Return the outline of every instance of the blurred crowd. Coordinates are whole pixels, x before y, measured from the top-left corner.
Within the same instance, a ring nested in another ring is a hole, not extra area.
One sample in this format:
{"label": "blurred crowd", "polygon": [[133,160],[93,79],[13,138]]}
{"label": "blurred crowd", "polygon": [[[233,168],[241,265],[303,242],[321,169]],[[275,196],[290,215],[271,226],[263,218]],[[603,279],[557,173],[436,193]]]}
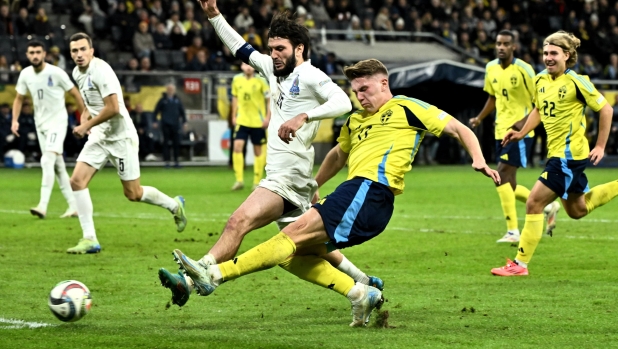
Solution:
{"label": "blurred crowd", "polygon": [[[308,27],[347,30],[349,34],[336,36],[348,40],[368,41],[368,36],[353,30],[373,30],[377,40],[417,41],[428,40],[414,33],[432,33],[449,43],[459,46],[469,53],[488,61],[494,58],[494,37],[501,28],[515,31],[518,44],[517,56],[531,64],[539,71],[542,67],[542,40],[549,33],[561,29],[572,32],[582,40],[581,57],[576,70],[593,78],[618,79],[618,31],[618,0],[528,0],[524,1],[494,0],[219,0],[219,8],[232,26],[254,47],[265,52],[268,26],[273,15],[279,11],[289,10],[296,13],[299,21]],[[69,14],[71,24],[99,39],[110,39],[117,49],[134,55],[134,60],[129,60],[123,68],[142,72],[157,69],[168,69],[198,71],[223,71],[237,68],[238,62],[223,45],[195,0],[51,0],[54,14]],[[0,7],[0,35],[29,35],[54,37],[60,34],[50,23],[49,16],[38,0],[5,0]],[[313,54],[312,63],[331,75],[340,73],[341,63],[334,54]],[[54,47],[48,61],[61,66],[66,64],[66,47]],[[0,70],[20,70],[19,63],[0,55]]]}

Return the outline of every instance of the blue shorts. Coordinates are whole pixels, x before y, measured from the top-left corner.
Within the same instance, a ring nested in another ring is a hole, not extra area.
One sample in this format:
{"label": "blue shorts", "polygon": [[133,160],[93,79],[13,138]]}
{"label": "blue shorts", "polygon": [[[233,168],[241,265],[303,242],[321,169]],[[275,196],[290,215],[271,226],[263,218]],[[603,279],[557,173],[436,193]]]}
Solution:
{"label": "blue shorts", "polygon": [[553,157],[547,160],[546,166],[544,171],[539,178],[541,182],[557,194],[560,198],[567,199],[569,193],[585,193],[589,191],[588,182],[586,175],[584,171],[589,161],[588,159],[580,160],[569,160]]}
{"label": "blue shorts", "polygon": [[496,140],[496,161],[497,163],[501,162],[512,166],[527,168],[527,160],[532,148],[533,138],[525,138],[515,143],[510,143],[503,147],[501,144],[502,140]]}
{"label": "blue shorts", "polygon": [[371,239],[384,231],[393,213],[394,195],[387,186],[361,177],[359,177],[346,181],[338,186],[335,191],[312,206],[318,210],[330,240],[328,248],[330,250],[345,248],[360,244]]}
{"label": "blue shorts", "polygon": [[266,131],[262,128],[256,128],[248,127],[240,125],[236,125],[233,136],[234,140],[239,139],[246,141],[250,138],[253,145],[259,145],[266,144]]}

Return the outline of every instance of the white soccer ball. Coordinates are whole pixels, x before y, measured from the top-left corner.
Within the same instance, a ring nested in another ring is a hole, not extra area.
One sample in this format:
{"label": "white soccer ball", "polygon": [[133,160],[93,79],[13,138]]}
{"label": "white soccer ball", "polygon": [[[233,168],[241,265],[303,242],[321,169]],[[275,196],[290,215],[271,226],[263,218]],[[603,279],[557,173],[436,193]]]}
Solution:
{"label": "white soccer ball", "polygon": [[73,322],[78,320],[90,312],[92,301],[90,292],[86,285],[78,281],[72,280],[60,282],[51,290],[48,303],[50,309],[55,316],[60,320],[66,322]]}

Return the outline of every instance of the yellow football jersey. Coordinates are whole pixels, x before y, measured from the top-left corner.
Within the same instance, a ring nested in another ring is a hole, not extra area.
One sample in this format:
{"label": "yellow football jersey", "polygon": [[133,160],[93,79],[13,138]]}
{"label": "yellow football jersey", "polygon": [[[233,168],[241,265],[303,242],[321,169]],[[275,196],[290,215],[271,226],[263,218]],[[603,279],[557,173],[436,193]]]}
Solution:
{"label": "yellow football jersey", "polygon": [[[508,129],[517,121],[528,115],[533,110],[533,98],[535,89],[534,82],[534,70],[530,65],[520,59],[514,58],[511,64],[505,70],[501,67],[499,59],[495,59],[486,65],[486,69],[484,91],[496,98],[495,139],[503,139]],[[528,136],[531,137],[535,135],[532,131]]]}
{"label": "yellow football jersey", "polygon": [[266,116],[266,105],[269,94],[269,88],[268,84],[263,78],[255,76],[248,80],[242,73],[234,76],[232,83],[232,95],[237,98],[237,115],[236,124],[247,127],[258,128],[262,127],[263,122]]}
{"label": "yellow football jersey", "polygon": [[536,75],[536,88],[535,103],[547,133],[548,158],[556,157],[568,160],[582,160],[587,158],[589,154],[589,144],[585,136],[586,120],[584,113],[586,105],[598,112],[607,102],[603,95],[598,92],[587,76],[581,76],[567,68],[564,74],[554,80],[545,70]]}
{"label": "yellow football jersey", "polygon": [[393,188],[396,195],[401,194],[404,188],[404,174],[411,170],[411,164],[423,138],[426,132],[440,136],[446,125],[452,118],[449,114],[431,105],[419,100],[402,96],[395,96],[381,107],[375,114],[371,115],[363,110],[357,111],[350,116],[342,128],[338,141],[342,151],[349,153],[348,163],[349,171],[347,179],[362,177],[378,182]]}

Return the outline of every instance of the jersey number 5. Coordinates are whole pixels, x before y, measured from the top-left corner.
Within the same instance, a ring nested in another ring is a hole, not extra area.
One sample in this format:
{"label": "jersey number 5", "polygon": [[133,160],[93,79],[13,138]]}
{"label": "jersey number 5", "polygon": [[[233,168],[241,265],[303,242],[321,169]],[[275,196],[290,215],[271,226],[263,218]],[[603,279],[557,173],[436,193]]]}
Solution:
{"label": "jersey number 5", "polygon": [[[554,115],[555,103],[553,102],[543,101],[543,112],[544,116],[556,117],[555,113]],[[548,112],[548,106],[549,108],[549,115]]]}

